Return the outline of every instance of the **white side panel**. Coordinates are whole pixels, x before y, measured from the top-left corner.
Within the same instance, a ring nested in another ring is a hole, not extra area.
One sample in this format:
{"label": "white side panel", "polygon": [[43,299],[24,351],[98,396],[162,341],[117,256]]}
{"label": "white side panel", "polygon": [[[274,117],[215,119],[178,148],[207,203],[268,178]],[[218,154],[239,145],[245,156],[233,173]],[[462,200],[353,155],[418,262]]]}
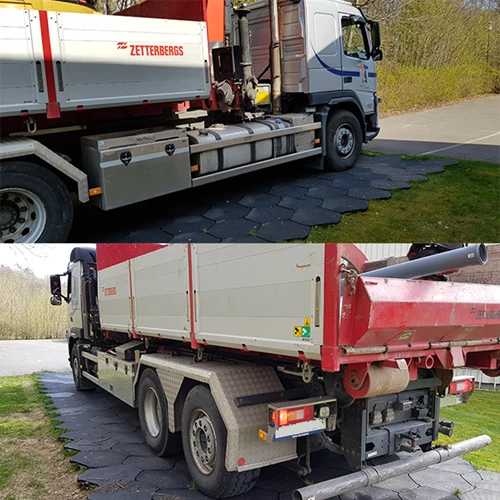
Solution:
{"label": "white side panel", "polygon": [[136,333],[180,340],[184,338],[189,340],[188,302],[187,245],[178,244],[168,246],[162,249],[143,255],[132,260],[132,268],[134,299],[135,323]]}
{"label": "white side panel", "polygon": [[74,109],[78,106],[95,107],[142,104],[146,99],[149,103],[188,100],[198,97],[205,98],[209,96],[207,35],[205,23],[186,21],[109,16],[93,16],[70,13],[58,13],[58,36],[62,61],[63,91],[58,88],[58,99],[62,110]]}
{"label": "white side panel", "polygon": [[98,293],[101,325],[103,329],[125,332],[131,332],[130,295],[129,268],[128,261],[126,261],[99,271],[99,289]]}
{"label": "white side panel", "polygon": [[[0,26],[0,116],[19,115],[21,111],[27,111],[32,113],[45,111],[46,89],[44,84],[42,93],[38,87],[36,75],[36,60],[39,61],[39,70],[43,76],[44,81],[45,70],[43,60],[40,37],[40,25],[37,12],[29,13],[19,9],[1,9]],[[33,42],[37,47],[35,55],[33,51]],[[30,21],[30,15],[33,20],[32,27]]]}
{"label": "white side panel", "polygon": [[[195,263],[194,285],[196,290],[196,335],[198,342],[243,349],[245,345],[249,350],[296,356],[300,350],[312,359],[320,359],[320,348],[323,338],[322,304],[323,300],[322,294],[324,267],[324,245],[258,245],[202,245],[194,245]],[[294,336],[294,326],[305,326],[310,322],[310,337]],[[319,326],[315,327],[316,286],[319,291]],[[317,286],[317,276],[321,280]]]}

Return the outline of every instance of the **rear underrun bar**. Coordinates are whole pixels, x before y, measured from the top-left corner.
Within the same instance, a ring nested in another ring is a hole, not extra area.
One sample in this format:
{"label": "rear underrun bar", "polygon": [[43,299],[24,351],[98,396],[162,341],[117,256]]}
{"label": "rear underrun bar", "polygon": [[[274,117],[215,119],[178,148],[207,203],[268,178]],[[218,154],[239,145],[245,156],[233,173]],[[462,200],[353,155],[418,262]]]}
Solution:
{"label": "rear underrun bar", "polygon": [[360,488],[367,487],[403,474],[410,473],[419,469],[440,463],[487,446],[492,442],[491,438],[485,434],[477,437],[466,440],[444,447],[437,448],[407,460],[403,460],[374,467],[368,466],[361,471],[313,485],[298,489],[293,492],[293,500],[326,500],[336,495],[340,495]]}

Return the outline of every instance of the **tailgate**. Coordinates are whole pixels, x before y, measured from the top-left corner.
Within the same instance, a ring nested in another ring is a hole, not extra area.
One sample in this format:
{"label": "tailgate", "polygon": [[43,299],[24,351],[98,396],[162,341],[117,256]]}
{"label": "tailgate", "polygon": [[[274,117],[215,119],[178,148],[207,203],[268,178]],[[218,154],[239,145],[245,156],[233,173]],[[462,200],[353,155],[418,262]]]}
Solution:
{"label": "tailgate", "polygon": [[342,308],[338,344],[341,356],[370,355],[393,353],[392,358],[419,356],[426,350],[448,350],[453,358],[452,366],[465,366],[465,354],[472,351],[499,350],[500,320],[500,286],[493,285],[363,277],[357,276],[353,295],[350,285],[346,287]]}

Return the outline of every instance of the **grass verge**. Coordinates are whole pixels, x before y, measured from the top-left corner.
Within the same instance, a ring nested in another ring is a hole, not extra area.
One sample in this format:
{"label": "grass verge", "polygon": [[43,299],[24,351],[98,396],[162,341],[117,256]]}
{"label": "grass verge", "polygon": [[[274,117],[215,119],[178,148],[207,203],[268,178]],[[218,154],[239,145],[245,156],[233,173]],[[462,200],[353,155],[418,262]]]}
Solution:
{"label": "grass verge", "polygon": [[440,435],[439,444],[449,444],[484,434],[489,435],[492,439],[492,444],[483,449],[469,453],[463,457],[477,468],[500,472],[500,418],[500,391],[475,391],[467,404],[449,406],[441,409],[441,417],[455,422],[454,433],[452,438]]}
{"label": "grass verge", "polygon": [[[343,215],[340,224],[313,228],[306,242],[351,242],[392,243],[412,241],[461,241],[465,242],[484,241],[498,241],[500,236],[500,223],[498,215],[500,211],[500,168],[496,164],[474,161],[458,160],[458,165],[448,166],[443,173],[428,174],[428,181],[411,181],[411,189],[393,191],[390,200],[374,200],[369,202],[369,209],[365,212]],[[418,157],[419,160],[429,157]],[[373,151],[366,154],[373,155]]]}
{"label": "grass verge", "polygon": [[84,500],[89,493],[79,488],[76,479],[78,474],[68,462],[66,453],[58,439],[63,431],[54,428],[58,422],[49,418],[54,415],[46,408],[52,401],[39,391],[37,375],[27,375],[12,377],[0,377],[0,497],[6,500],[57,499]]}

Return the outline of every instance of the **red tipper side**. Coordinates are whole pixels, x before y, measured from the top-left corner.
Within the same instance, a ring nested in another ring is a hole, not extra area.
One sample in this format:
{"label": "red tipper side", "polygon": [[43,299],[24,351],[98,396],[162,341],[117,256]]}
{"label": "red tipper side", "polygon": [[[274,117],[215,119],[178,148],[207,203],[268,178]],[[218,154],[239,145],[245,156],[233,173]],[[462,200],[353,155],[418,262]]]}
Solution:
{"label": "red tipper side", "polygon": [[145,0],[145,1],[118,12],[114,15],[123,16],[128,16],[148,18],[168,19],[172,19],[194,21],[206,21],[206,0]]}
{"label": "red tipper side", "polygon": [[374,346],[400,344],[480,339],[498,336],[500,332],[500,287],[480,284],[373,278],[359,278],[356,287],[356,297],[353,314],[352,330],[349,338],[342,338],[339,344],[348,344],[354,346]]}
{"label": "red tipper side", "polygon": [[355,295],[348,296],[350,286],[346,286],[342,309],[339,342],[341,364],[435,355],[446,369],[459,366],[477,366],[477,354],[467,357],[473,353],[500,350],[499,338],[500,332],[500,287],[482,284],[357,277]]}
{"label": "red tipper side", "polygon": [[169,244],[97,244],[96,255],[97,253],[97,265],[99,271],[112,266],[163,248]]}

